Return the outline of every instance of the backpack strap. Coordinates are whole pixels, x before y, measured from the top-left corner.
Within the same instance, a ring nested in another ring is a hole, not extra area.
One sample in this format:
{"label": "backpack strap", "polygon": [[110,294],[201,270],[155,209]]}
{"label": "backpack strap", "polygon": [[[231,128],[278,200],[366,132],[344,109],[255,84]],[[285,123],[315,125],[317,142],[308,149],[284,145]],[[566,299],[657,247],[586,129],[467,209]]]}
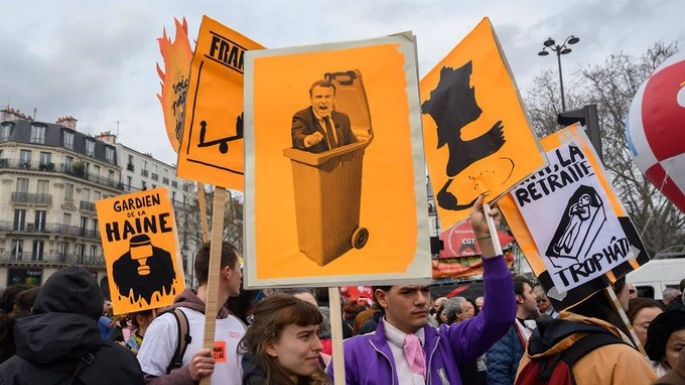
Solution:
{"label": "backpack strap", "polygon": [[624,344],[625,342],[620,338],[608,332],[604,333],[590,334],[584,337],[563,353],[561,355],[561,359],[565,361],[569,368],[572,368],[576,362],[592,351],[600,347],[612,344]]}
{"label": "backpack strap", "polygon": [[81,356],[75,367],[70,380],[69,384],[73,385],[79,376],[85,368],[89,366],[93,363],[95,358],[95,354],[88,352]]}
{"label": "backpack strap", "polygon": [[192,339],[189,333],[189,323],[186,315],[181,309],[175,308],[171,313],[174,317],[177,323],[177,345],[172,359],[167,368],[166,373],[169,374],[174,369],[182,367],[182,360],[188,345],[192,340]]}

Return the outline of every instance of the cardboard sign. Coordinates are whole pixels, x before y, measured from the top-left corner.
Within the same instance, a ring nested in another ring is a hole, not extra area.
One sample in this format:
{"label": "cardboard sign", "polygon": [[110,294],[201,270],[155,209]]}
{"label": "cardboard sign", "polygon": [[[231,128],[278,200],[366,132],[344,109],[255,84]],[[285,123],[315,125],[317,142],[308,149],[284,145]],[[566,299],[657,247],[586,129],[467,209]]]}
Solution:
{"label": "cardboard sign", "polygon": [[248,52],[246,56],[245,89],[246,132],[246,282],[249,287],[284,286],[328,286],[353,285],[362,282],[430,281],[431,273],[424,160],[422,149],[415,44],[412,36],[399,35],[363,41]]}
{"label": "cardboard sign", "polygon": [[244,159],[243,146],[243,77],[245,53],[249,50],[262,48],[259,44],[205,16],[202,22],[192,63],[187,97],[183,138],[179,154],[177,173],[179,177],[232,189],[243,190]]}
{"label": "cardboard sign", "polygon": [[420,85],[426,158],[433,189],[435,193],[441,228],[446,228],[467,218],[470,212],[470,208],[480,194],[487,193],[486,202],[491,202],[546,163],[535,135],[531,129],[515,83],[490,21],[486,18],[430,72],[421,81]]}
{"label": "cardboard sign", "polygon": [[160,188],[126,195],[122,195],[96,202],[101,240],[108,274],[108,278],[114,314],[121,314],[172,305],[175,296],[185,289],[185,281],[181,262],[177,254],[177,233],[173,209],[166,189]]}
{"label": "cardboard sign", "polygon": [[164,62],[164,71],[157,63],[157,71],[162,81],[161,95],[157,94],[162,107],[167,134],[172,147],[177,152],[179,147],[182,135],[186,98],[189,82],[190,66],[193,54],[187,34],[188,24],[184,18],[182,24],[174,18],[176,34],[173,42],[168,38],[165,29],[162,37],[157,39]]}
{"label": "cardboard sign", "polygon": [[549,165],[514,188],[511,193],[500,201],[499,206],[503,213],[533,271],[539,278],[549,297],[561,303],[556,309],[561,310],[606,287],[609,282],[621,277],[647,262],[649,258],[635,228],[610,185],[601,164],[581,126],[576,124],[543,139],[542,144],[549,160]]}

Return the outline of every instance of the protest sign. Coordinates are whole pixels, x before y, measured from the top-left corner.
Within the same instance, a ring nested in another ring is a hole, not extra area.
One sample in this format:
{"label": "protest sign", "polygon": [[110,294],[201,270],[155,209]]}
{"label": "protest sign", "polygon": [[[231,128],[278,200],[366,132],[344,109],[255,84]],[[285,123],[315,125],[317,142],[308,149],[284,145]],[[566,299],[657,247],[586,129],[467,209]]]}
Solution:
{"label": "protest sign", "polygon": [[204,15],[200,30],[192,62],[186,104],[183,138],[179,152],[177,175],[183,178],[223,187],[239,190],[243,189],[244,160],[243,145],[243,79],[244,59],[246,50],[262,48],[259,44]]}
{"label": "protest sign", "polygon": [[607,286],[608,281],[613,281],[644,264],[649,258],[635,228],[615,194],[606,176],[600,161],[580,125],[574,125],[544,138],[542,143],[549,160],[549,165],[522,182],[498,203],[532,269],[552,299],[562,303],[554,308],[560,310]]}
{"label": "protest sign", "polygon": [[485,19],[430,72],[420,82],[423,119],[423,130],[427,164],[436,201],[441,228],[446,228],[467,218],[471,207],[479,195],[487,193],[486,202],[491,202],[545,164],[545,158],[527,119],[514,79],[489,19]]}
{"label": "protest sign", "polygon": [[159,188],[131,194],[122,195],[96,202],[100,234],[107,272],[114,314],[121,314],[172,305],[175,296],[185,288],[185,281],[181,262],[177,254],[176,226],[173,209],[166,189]]}
{"label": "protest sign", "polygon": [[157,72],[162,81],[161,94],[156,94],[161,104],[164,117],[164,122],[169,140],[174,151],[178,151],[182,135],[183,127],[186,97],[189,83],[190,66],[193,54],[187,34],[188,24],[184,18],[182,23],[174,18],[176,35],[173,42],[167,37],[166,30],[163,31],[163,36],[157,39],[163,59],[164,69],[163,71],[157,63]]}
{"label": "protest sign", "polygon": [[393,282],[417,279],[429,282],[431,274],[424,161],[422,149],[415,44],[412,36],[398,35],[364,41],[247,52],[246,57],[245,88],[246,200],[245,204],[246,236],[246,284],[250,287],[285,286],[337,286],[367,282]]}

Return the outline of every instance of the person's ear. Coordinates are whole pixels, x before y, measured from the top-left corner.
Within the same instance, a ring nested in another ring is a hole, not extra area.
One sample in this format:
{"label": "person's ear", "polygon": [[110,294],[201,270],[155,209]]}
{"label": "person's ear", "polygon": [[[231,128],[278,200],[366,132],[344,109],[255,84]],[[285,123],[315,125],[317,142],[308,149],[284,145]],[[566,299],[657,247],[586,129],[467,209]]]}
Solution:
{"label": "person's ear", "polygon": [[516,296],[515,294],[515,299],[517,304],[521,304],[524,303],[524,299],[523,296],[517,294]]}
{"label": "person's ear", "polygon": [[388,306],[387,301],[387,297],[386,292],[380,289],[376,289],[375,293],[376,299],[378,303],[381,307],[385,309]]}
{"label": "person's ear", "polygon": [[273,358],[276,358],[278,355],[275,345],[272,343],[268,343],[265,350],[268,355]]}

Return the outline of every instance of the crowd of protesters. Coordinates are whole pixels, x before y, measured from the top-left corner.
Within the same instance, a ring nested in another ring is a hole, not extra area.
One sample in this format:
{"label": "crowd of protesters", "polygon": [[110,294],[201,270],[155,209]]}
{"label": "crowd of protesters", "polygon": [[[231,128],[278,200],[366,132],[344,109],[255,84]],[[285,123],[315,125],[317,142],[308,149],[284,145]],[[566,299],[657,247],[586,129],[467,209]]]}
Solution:
{"label": "crowd of protesters", "polygon": [[[621,279],[612,284],[631,325],[626,325],[602,291],[558,313],[540,285],[523,277],[512,277],[501,255],[495,255],[479,200],[470,218],[483,255],[484,294],[478,297],[431,298],[429,285],[373,286],[373,299],[346,298],[341,306],[346,384],[526,385],[574,383],[578,385],[629,384],[685,384],[685,306],[683,302],[684,279],[679,288],[664,292],[663,301],[637,297],[635,288]],[[236,249],[228,243],[222,245],[218,303],[224,303],[217,315],[214,340],[226,353],[219,358],[203,346],[205,304],[207,300],[209,245],[204,245],[195,256],[195,274],[200,286],[180,292],[171,308],[150,310],[114,317],[111,302],[104,299],[90,271],[75,266],[63,269],[52,275],[40,289],[23,286],[7,287],[0,298],[0,385],[51,384],[195,384],[210,376],[213,384],[327,385],[334,382],[328,297],[306,288],[258,291],[242,290],[242,274]],[[632,326],[638,341],[630,339]],[[564,362],[568,370],[557,369]],[[638,348],[643,345],[647,358]]]}

